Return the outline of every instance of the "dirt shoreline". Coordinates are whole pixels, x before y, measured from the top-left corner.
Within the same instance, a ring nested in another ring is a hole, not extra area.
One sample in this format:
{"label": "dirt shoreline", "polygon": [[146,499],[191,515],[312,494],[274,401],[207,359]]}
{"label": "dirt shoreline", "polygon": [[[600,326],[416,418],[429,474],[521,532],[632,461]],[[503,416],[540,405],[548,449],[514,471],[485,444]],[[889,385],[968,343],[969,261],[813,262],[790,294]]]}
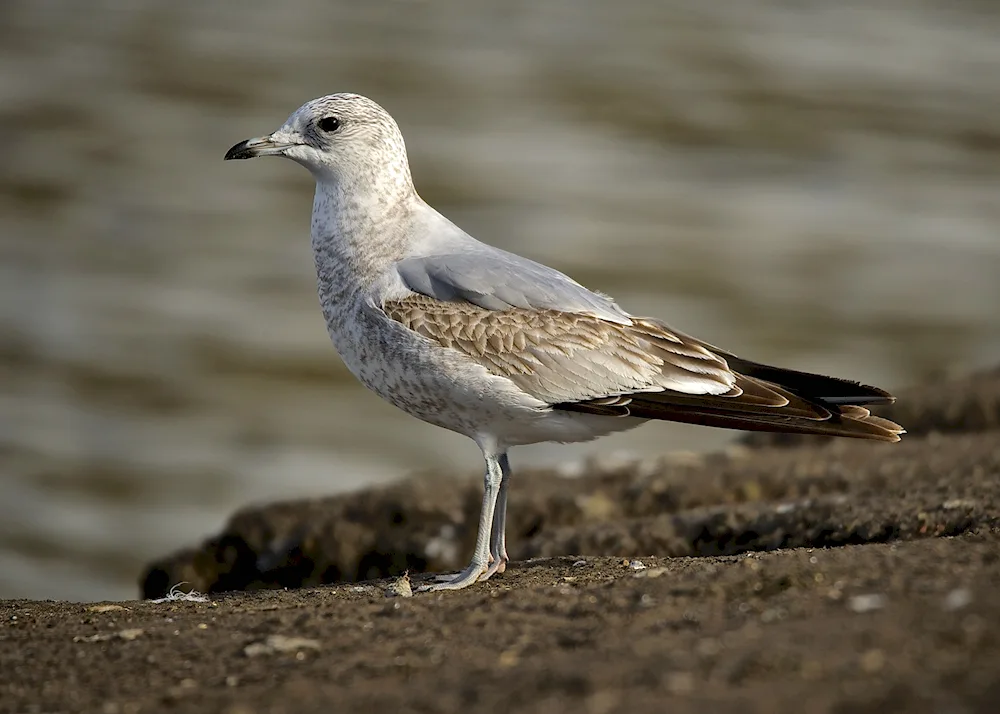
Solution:
{"label": "dirt shoreline", "polygon": [[153,563],[141,581],[145,597],[160,597],[180,579],[209,594],[207,602],[127,602],[102,605],[27,601],[0,601],[0,712],[279,712],[374,711],[712,712],[987,712],[1000,697],[1000,373],[996,370],[906,393],[892,414],[912,431],[898,446],[796,439],[794,443],[754,440],[720,454],[679,456],[640,462],[594,462],[582,468],[521,474],[511,493],[511,553],[517,562],[502,576],[461,593],[386,596],[407,567],[416,586],[426,571],[458,567],[469,553],[480,486],[477,478],[418,477],[390,487],[307,502],[274,504],[239,512],[216,539]]}

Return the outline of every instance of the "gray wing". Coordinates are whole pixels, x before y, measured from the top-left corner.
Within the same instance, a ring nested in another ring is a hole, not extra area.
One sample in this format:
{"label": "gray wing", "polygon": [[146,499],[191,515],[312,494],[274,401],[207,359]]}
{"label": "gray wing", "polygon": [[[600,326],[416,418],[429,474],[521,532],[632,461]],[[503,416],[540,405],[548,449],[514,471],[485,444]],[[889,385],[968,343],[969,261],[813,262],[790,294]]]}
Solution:
{"label": "gray wing", "polygon": [[490,249],[406,259],[397,264],[397,270],[405,285],[412,291],[445,302],[466,302],[484,309],[496,311],[514,308],[556,311],[589,315],[623,325],[632,324],[629,316],[608,297],[589,290],[558,271],[514,254],[490,247]]}

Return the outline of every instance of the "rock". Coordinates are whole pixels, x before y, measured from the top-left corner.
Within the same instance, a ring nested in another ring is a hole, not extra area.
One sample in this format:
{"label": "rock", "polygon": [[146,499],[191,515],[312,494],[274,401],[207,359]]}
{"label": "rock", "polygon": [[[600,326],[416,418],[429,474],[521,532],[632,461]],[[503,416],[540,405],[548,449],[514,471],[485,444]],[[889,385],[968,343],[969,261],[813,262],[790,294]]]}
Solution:
{"label": "rock", "polygon": [[957,588],[950,591],[945,598],[943,605],[943,609],[948,612],[960,610],[971,604],[972,600],[972,596],[971,591],[966,588]]}
{"label": "rock", "polygon": [[243,652],[248,657],[278,653],[299,652],[306,650],[320,650],[320,642],[313,639],[301,637],[293,637],[277,634],[268,636],[265,640],[252,643],[244,647]]}
{"label": "rock", "polygon": [[[745,449],[741,456],[709,455],[701,459],[621,460],[611,472],[595,459],[576,479],[568,480],[554,470],[520,471],[509,495],[507,547],[513,561],[568,554],[600,555],[713,556],[795,547],[821,548],[968,533],[1000,523],[1000,440],[995,432],[960,432],[959,425],[985,429],[993,423],[990,408],[955,412],[930,407],[921,412],[928,421],[897,445],[844,440],[829,444],[816,441],[785,449]],[[481,501],[481,479],[433,476],[408,479],[390,486],[321,499],[273,504],[239,511],[214,539],[151,564],[141,581],[144,598],[170,597],[170,586],[183,581],[203,593],[297,587],[461,569],[472,551]],[[987,407],[1000,371],[927,387],[922,402],[916,389],[907,400],[932,405],[954,388],[966,406],[979,384]],[[944,425],[941,433],[922,437],[932,422]]]}
{"label": "rock", "polygon": [[111,633],[103,633],[87,636],[77,636],[73,638],[73,642],[100,642],[118,639],[126,641],[134,640],[144,634],[144,630],[139,628],[130,628]]}
{"label": "rock", "polygon": [[392,582],[385,592],[386,597],[401,597],[408,598],[413,596],[413,593],[408,573],[404,573],[401,577]]}
{"label": "rock", "polygon": [[[782,549],[749,557],[717,556],[677,559],[642,556],[647,570],[631,572],[620,557],[587,556],[587,567],[574,567],[577,557],[540,558],[512,563],[506,572],[469,590],[386,600],[380,596],[388,581],[339,587],[229,593],[214,607],[179,605],[130,604],[129,628],[148,633],[126,642],[113,630],[81,630],[81,617],[105,621],[112,615],[87,613],[78,603],[0,601],[0,651],[9,655],[0,675],[4,706],[12,711],[125,712],[163,711],[276,712],[377,711],[468,712],[472,701],[482,711],[592,712],[755,712],[760,711],[875,712],[904,696],[900,711],[926,711],[925,702],[942,702],[960,711],[993,711],[1000,652],[1000,600],[993,596],[1000,574],[1000,528],[984,528],[962,536],[828,548],[812,563],[807,549]],[[891,605],[859,615],[827,598],[828,583],[854,589],[861,580],[869,586],[852,594],[876,594]],[[955,614],[940,605],[957,582],[968,589],[969,604]],[[669,567],[669,577],[649,578],[649,573]],[[905,699],[905,692],[919,692],[921,700]],[[817,571],[825,575],[824,585],[812,580]]]}
{"label": "rock", "polygon": [[886,598],[880,594],[865,594],[850,597],[848,601],[848,608],[855,613],[861,614],[883,609],[887,603]]}

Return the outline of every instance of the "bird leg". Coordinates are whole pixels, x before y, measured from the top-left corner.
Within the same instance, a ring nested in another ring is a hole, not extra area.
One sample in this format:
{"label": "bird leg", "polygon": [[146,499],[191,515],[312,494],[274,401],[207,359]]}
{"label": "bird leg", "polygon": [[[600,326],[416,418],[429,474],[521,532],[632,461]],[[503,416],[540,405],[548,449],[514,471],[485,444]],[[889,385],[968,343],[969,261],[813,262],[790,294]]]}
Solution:
{"label": "bird leg", "polygon": [[504,572],[509,558],[505,545],[506,514],[508,487],[511,472],[507,454],[503,453],[499,458],[502,473],[497,500],[494,512],[491,532],[489,566],[479,578],[480,581],[488,580],[492,575]]}
{"label": "bird leg", "polygon": [[506,461],[505,455],[498,456],[489,452],[484,452],[486,463],[486,470],[484,480],[484,493],[474,554],[469,565],[449,580],[424,587],[430,591],[462,589],[476,582],[487,569],[493,540],[490,535],[494,527],[495,512],[504,479],[505,470],[501,465],[501,460]]}

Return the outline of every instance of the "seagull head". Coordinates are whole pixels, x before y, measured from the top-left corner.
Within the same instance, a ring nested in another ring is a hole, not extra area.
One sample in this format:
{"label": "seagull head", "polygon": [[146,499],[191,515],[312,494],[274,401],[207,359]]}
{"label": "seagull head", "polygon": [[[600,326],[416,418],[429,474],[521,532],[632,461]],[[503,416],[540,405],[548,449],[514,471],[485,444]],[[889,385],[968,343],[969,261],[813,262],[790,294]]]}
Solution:
{"label": "seagull head", "polygon": [[372,100],[357,94],[339,93],[311,100],[292,113],[283,125],[271,134],[239,142],[226,153],[225,160],[249,159],[264,156],[284,156],[306,167],[319,182],[354,188],[388,183],[409,186],[411,181],[404,141],[397,124],[388,112]]}

